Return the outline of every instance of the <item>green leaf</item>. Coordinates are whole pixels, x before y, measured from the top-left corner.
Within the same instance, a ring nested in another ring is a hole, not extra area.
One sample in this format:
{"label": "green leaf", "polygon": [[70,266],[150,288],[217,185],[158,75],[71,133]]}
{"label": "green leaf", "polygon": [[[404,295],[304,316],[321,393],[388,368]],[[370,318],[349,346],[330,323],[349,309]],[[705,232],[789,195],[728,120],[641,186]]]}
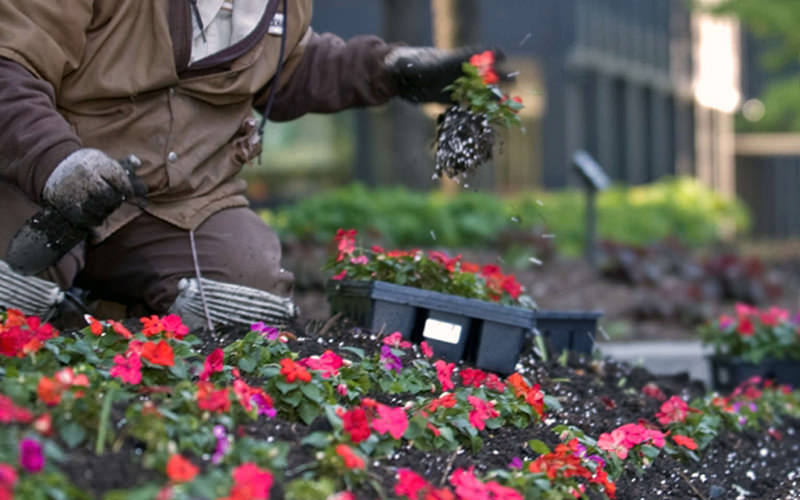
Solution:
{"label": "green leaf", "polygon": [[324,396],[318,386],[312,383],[308,383],[300,386],[301,392],[307,397],[316,403],[321,403],[324,398]]}
{"label": "green leaf", "polygon": [[81,426],[74,422],[70,422],[60,428],[59,434],[67,446],[73,449],[79,445],[86,438],[86,432]]}
{"label": "green leaf", "polygon": [[351,352],[356,355],[359,359],[363,359],[365,356],[365,352],[363,349],[355,347],[347,346],[345,346],[340,349],[342,350]]}
{"label": "green leaf", "polygon": [[307,402],[303,402],[298,409],[298,414],[303,422],[307,425],[310,425],[316,418],[321,413],[319,407],[318,407]]}
{"label": "green leaf", "polygon": [[308,445],[317,448],[322,449],[328,446],[331,442],[333,438],[331,434],[326,432],[314,432],[301,440],[301,445]]}
{"label": "green leaf", "polygon": [[542,441],[537,439],[532,440],[528,441],[528,446],[535,452],[541,455],[547,454],[551,452],[548,446]]}
{"label": "green leaf", "polygon": [[238,366],[243,372],[248,373],[252,373],[256,367],[257,362],[250,357],[246,357],[241,359],[238,364]]}

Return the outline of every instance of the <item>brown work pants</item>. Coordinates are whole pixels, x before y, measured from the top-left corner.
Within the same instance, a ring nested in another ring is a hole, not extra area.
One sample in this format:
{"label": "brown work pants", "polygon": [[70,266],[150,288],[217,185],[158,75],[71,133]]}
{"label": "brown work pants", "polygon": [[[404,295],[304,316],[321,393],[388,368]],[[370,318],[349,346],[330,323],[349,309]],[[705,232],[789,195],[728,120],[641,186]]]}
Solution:
{"label": "brown work pants", "polygon": [[[91,291],[100,298],[128,304],[146,305],[155,313],[165,313],[177,296],[177,284],[180,279],[196,277],[189,232],[144,213],[97,245],[86,243],[76,248],[41,276],[66,289],[74,285]],[[292,294],[293,274],[280,268],[281,248],[277,234],[248,208],[232,208],[216,213],[195,230],[197,257],[202,277],[218,281],[242,285],[288,296]],[[0,181],[0,258],[4,259],[10,239],[19,227],[38,210],[37,206],[16,187]]]}

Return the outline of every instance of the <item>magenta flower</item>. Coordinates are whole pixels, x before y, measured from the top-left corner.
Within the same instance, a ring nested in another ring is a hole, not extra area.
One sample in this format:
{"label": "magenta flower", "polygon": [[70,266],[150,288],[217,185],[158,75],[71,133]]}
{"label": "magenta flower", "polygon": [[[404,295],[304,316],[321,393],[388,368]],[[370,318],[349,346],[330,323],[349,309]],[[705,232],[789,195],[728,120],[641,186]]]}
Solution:
{"label": "magenta flower", "polygon": [[277,414],[277,412],[273,405],[271,401],[267,401],[262,394],[255,393],[251,396],[251,400],[256,406],[258,415],[265,415],[270,418],[274,418]]}
{"label": "magenta flower", "polygon": [[523,463],[520,457],[516,456],[512,458],[512,459],[508,466],[510,468],[514,469],[521,470],[523,466]]}
{"label": "magenta flower", "polygon": [[381,348],[381,353],[380,358],[383,363],[386,369],[390,371],[393,370],[399,374],[402,369],[402,363],[401,359],[397,356],[393,354],[391,348],[387,345],[383,345]]}
{"label": "magenta flower", "polygon": [[227,453],[230,447],[230,440],[227,435],[225,427],[221,425],[218,425],[213,428],[213,433],[217,440],[216,450],[212,456],[211,461],[214,465],[219,464]]}
{"label": "magenta flower", "polygon": [[251,330],[259,333],[268,340],[277,340],[280,335],[278,328],[268,325],[263,322],[259,322],[251,325]]}
{"label": "magenta flower", "polygon": [[36,440],[32,438],[25,438],[19,442],[19,458],[21,466],[29,473],[38,473],[43,469],[45,461],[42,451],[41,444]]}

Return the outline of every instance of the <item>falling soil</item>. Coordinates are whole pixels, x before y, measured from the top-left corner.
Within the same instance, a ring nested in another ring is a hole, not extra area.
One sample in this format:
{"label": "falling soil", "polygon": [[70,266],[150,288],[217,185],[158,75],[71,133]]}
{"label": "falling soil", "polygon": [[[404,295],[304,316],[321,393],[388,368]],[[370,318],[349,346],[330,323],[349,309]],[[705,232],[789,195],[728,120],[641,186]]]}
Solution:
{"label": "falling soil", "polygon": [[492,159],[495,140],[495,132],[488,119],[484,114],[478,114],[458,106],[453,106],[440,115],[437,121],[437,131],[434,178],[445,176],[452,179],[465,178]]}
{"label": "falling soil", "polygon": [[[550,412],[543,421],[526,429],[506,428],[482,432],[484,447],[476,455],[465,449],[454,452],[424,452],[405,446],[390,456],[376,458],[369,466],[386,492],[393,490],[397,468],[408,467],[423,475],[431,482],[444,484],[448,475],[457,468],[474,466],[478,472],[507,467],[514,457],[526,459],[536,456],[525,444],[533,438],[554,446],[558,441],[551,427],[563,424],[576,425],[595,437],[622,424],[643,419],[652,420],[660,405],[660,401],[641,395],[642,386],[653,381],[669,396],[676,394],[689,398],[700,396],[707,390],[702,383],[690,380],[686,375],[656,376],[639,367],[575,355],[559,362],[542,362],[527,352],[516,368],[528,378],[541,384],[544,392],[559,399],[563,409]],[[779,440],[764,432],[723,433],[709,448],[699,462],[683,462],[661,455],[640,476],[630,469],[618,483],[617,499],[796,499],[800,469],[800,421],[785,420],[777,429],[782,436]],[[126,443],[120,452],[97,457],[88,450],[78,450],[71,455],[66,472],[76,484],[99,497],[111,489],[127,488],[157,479],[160,475],[139,466],[135,443]],[[354,327],[342,319],[313,321],[297,331],[297,338],[289,340],[289,347],[301,356],[320,354],[329,349],[346,354],[341,348],[345,346],[358,347],[370,354],[378,353],[380,342],[377,335]],[[324,418],[319,418],[309,426],[276,418],[246,426],[247,434],[270,441],[297,443],[312,432],[331,428]],[[283,485],[298,476],[303,464],[315,462],[315,450],[305,446],[292,446],[285,475],[273,488],[271,498],[283,498]],[[243,329],[236,328],[204,340],[208,350],[218,342],[225,344],[243,334]],[[378,495],[365,484],[356,493],[358,499],[374,500]],[[404,397],[375,394],[376,398],[392,404],[403,404]],[[415,347],[405,358],[420,356]]]}

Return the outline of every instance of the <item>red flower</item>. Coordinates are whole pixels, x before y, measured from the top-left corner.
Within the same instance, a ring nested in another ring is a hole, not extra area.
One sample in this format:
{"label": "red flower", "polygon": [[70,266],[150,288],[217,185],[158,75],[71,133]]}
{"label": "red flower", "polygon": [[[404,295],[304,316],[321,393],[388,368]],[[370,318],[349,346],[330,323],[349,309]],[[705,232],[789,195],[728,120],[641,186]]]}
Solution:
{"label": "red flower", "polygon": [[124,382],[130,384],[135,385],[141,382],[142,375],[141,372],[141,363],[139,355],[134,352],[129,352],[125,357],[117,353],[113,359],[115,366],[110,370],[109,374],[113,377],[119,378]]}
{"label": "red flower", "polygon": [[737,329],[737,331],[743,336],[748,337],[754,335],[755,331],[754,327],[750,318],[748,317],[741,317]]}
{"label": "red flower", "polygon": [[232,474],[234,483],[229,496],[217,500],[265,500],[269,498],[269,492],[272,486],[273,480],[273,476],[268,470],[259,468],[255,463],[249,462],[235,468]]}
{"label": "red flower", "polygon": [[448,363],[442,360],[438,360],[434,363],[437,373],[437,377],[439,381],[442,386],[442,390],[445,391],[451,390],[455,387],[451,379],[453,371],[455,367],[455,363]]}
{"label": "red flower", "polygon": [[673,396],[661,405],[660,410],[655,416],[660,424],[665,426],[674,423],[683,422],[686,418],[689,408],[687,403],[677,396]]}
{"label": "red flower", "polygon": [[[18,475],[14,467],[5,463],[0,463],[0,499],[5,500],[13,500],[13,491],[18,480]],[[2,497],[5,493],[6,497]]]}
{"label": "red flower", "polygon": [[208,381],[212,374],[223,371],[224,361],[224,351],[218,347],[210,354],[206,358],[204,362],[203,370],[199,376],[200,381]]}
{"label": "red flower", "polygon": [[655,384],[655,383],[651,382],[642,387],[642,393],[647,396],[658,400],[662,401],[666,400],[666,396],[660,388]]}
{"label": "red flower", "polygon": [[493,373],[489,373],[487,376],[487,379],[485,383],[486,388],[492,390],[503,393],[505,389],[505,385],[499,377]]}
{"label": "red flower", "polygon": [[173,454],[168,461],[166,467],[166,473],[170,480],[176,483],[187,482],[192,481],[198,472],[198,468],[189,461],[179,454]]}
{"label": "red flower", "polygon": [[164,331],[164,327],[160,318],[155,315],[149,317],[141,317],[140,321],[143,325],[142,333],[147,337],[158,335]]}
{"label": "red flower", "polygon": [[606,495],[611,499],[615,498],[616,489],[616,485],[608,478],[608,474],[605,470],[599,469],[596,473],[594,477],[589,482],[601,485],[605,491]]}
{"label": "red flower", "polygon": [[355,445],[365,440],[370,436],[370,432],[366,413],[363,408],[358,407],[341,414],[341,418],[343,423],[343,429],[350,437],[351,440]]}
{"label": "red flower", "polygon": [[254,402],[259,415],[264,414],[271,418],[275,416],[276,412],[272,398],[261,388],[252,387],[240,379],[235,379],[233,386],[233,390],[236,397],[242,407],[248,412],[253,409]]}
{"label": "red flower", "polygon": [[513,275],[508,275],[503,278],[501,287],[504,291],[514,299],[518,299],[522,292],[522,287],[517,281]]}
{"label": "red flower", "polygon": [[296,380],[299,380],[303,382],[311,382],[311,374],[302,366],[296,363],[291,358],[285,358],[280,361],[281,368],[280,372],[285,378],[287,382],[292,383]]}
{"label": "red flower", "polygon": [[200,381],[197,384],[198,389],[197,396],[198,407],[204,410],[221,413],[228,412],[231,404],[229,398],[227,389],[216,390],[212,383]]}
{"label": "red flower", "polygon": [[395,439],[399,440],[405,432],[408,426],[408,419],[405,410],[401,407],[394,408],[384,405],[378,405],[377,408],[378,417],[372,423],[373,428],[381,435],[388,433]]}
{"label": "red flower", "polygon": [[29,423],[33,418],[33,414],[28,410],[15,404],[9,397],[0,394],[0,423],[6,424],[13,423]]}
{"label": "red flower", "polygon": [[93,335],[98,336],[102,334],[104,330],[103,324],[90,315],[86,315],[85,317],[89,324],[90,331]]}
{"label": "red flower", "polygon": [[331,350],[327,350],[322,355],[305,358],[298,361],[299,364],[309,369],[319,371],[321,372],[321,378],[326,379],[338,375],[338,370],[344,364],[343,359]]}
{"label": "red flower", "polygon": [[469,414],[469,420],[471,424],[479,430],[483,430],[485,427],[485,421],[499,416],[499,412],[494,409],[494,405],[490,402],[487,402],[475,396],[468,396],[467,398],[468,402],[472,405],[472,409]]}
{"label": "red flower", "polygon": [[410,500],[418,500],[420,497],[420,493],[431,488],[431,485],[421,476],[409,469],[399,469],[397,475],[397,481],[394,488],[394,493],[398,496],[404,496]]}
{"label": "red flower", "polygon": [[419,345],[420,345],[420,349],[423,354],[426,358],[431,358],[434,354],[433,350],[430,346],[426,341],[422,341]]}
{"label": "red flower", "polygon": [[359,456],[348,446],[344,444],[339,444],[336,448],[336,452],[343,460],[346,467],[350,469],[365,469],[365,464],[364,459]]}
{"label": "red flower", "polygon": [[39,380],[37,388],[37,393],[40,400],[49,406],[54,406],[59,404],[61,399],[61,394],[64,386],[55,380],[45,376],[42,376]]}
{"label": "red flower", "polygon": [[332,277],[333,280],[340,281],[344,279],[347,275],[347,269],[343,269],[340,273]]}
{"label": "red flower", "polygon": [[467,387],[471,386],[476,388],[480,388],[483,384],[486,379],[487,374],[481,370],[477,369],[469,368],[462,368],[460,372],[460,377],[461,375],[463,385]]}
{"label": "red flower", "polygon": [[189,332],[188,327],[183,324],[181,319],[179,316],[172,314],[173,315],[168,315],[162,318],[161,323],[164,330],[166,338],[174,338],[181,341]]}
{"label": "red flower", "polygon": [[477,68],[479,73],[485,84],[489,85],[499,83],[499,78],[494,70],[495,57],[493,52],[489,50],[482,53],[473,55],[470,59],[470,63]]}
{"label": "red flower", "polygon": [[439,407],[446,408],[451,408],[455,406],[457,402],[456,396],[451,393],[444,393],[440,397],[433,400],[426,406],[427,411],[432,413],[436,411]]}
{"label": "red flower", "polygon": [[108,322],[112,327],[113,330],[118,334],[127,339],[131,339],[132,335],[130,331],[121,323],[113,320],[108,320]]}
{"label": "red flower", "polygon": [[405,349],[411,347],[411,342],[405,341],[403,340],[401,332],[397,331],[388,336],[383,339],[383,344],[396,348],[400,348]]}
{"label": "red flower", "polygon": [[672,438],[675,442],[677,444],[686,448],[690,450],[697,450],[698,446],[695,441],[691,438],[686,436],[680,435],[673,435]]}
{"label": "red flower", "polygon": [[141,356],[152,364],[166,366],[174,366],[174,361],[173,350],[165,340],[161,340],[159,343],[147,342],[143,345]]}

